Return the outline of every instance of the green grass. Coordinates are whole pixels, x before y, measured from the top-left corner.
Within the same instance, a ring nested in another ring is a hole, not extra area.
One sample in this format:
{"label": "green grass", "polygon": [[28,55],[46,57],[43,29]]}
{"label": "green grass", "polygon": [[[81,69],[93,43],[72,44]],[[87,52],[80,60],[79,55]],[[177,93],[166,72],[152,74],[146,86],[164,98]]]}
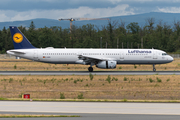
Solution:
{"label": "green grass", "polygon": [[64,93],[60,93],[60,99],[65,99],[65,97]]}
{"label": "green grass", "polygon": [[92,81],[94,77],[90,72],[89,76],[91,81]]}
{"label": "green grass", "polygon": [[5,98],[0,97],[0,100],[7,100],[9,99]]}
{"label": "green grass", "polygon": [[151,83],[155,81],[151,79],[153,78],[149,78],[149,82]]}
{"label": "green grass", "polygon": [[74,80],[75,85],[77,82],[77,80]]}
{"label": "green grass", "polygon": [[81,94],[79,94],[77,98],[80,99],[84,99],[83,94],[82,92]]}
{"label": "green grass", "polygon": [[127,81],[129,79],[125,77],[124,76],[124,81]]}
{"label": "green grass", "polygon": [[135,70],[137,67],[135,64],[134,66]]}
{"label": "green grass", "polygon": [[162,82],[162,80],[161,79],[157,77],[156,80],[157,78],[157,82]]}
{"label": "green grass", "polygon": [[127,99],[123,99],[122,102],[128,102],[128,100]]}
{"label": "green grass", "polygon": [[14,69],[17,69],[16,63],[14,66]]}
{"label": "green grass", "polygon": [[109,74],[108,77],[107,76],[106,81],[108,81],[108,83],[111,83],[111,78]]}

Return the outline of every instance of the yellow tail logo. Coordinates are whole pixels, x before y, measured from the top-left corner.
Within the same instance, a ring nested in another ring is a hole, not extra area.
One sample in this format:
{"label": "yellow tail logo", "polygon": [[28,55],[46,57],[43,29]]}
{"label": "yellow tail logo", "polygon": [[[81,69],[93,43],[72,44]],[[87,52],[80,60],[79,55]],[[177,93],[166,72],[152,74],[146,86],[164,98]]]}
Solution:
{"label": "yellow tail logo", "polygon": [[13,35],[13,39],[15,43],[21,43],[23,39],[23,37],[20,33],[16,33]]}

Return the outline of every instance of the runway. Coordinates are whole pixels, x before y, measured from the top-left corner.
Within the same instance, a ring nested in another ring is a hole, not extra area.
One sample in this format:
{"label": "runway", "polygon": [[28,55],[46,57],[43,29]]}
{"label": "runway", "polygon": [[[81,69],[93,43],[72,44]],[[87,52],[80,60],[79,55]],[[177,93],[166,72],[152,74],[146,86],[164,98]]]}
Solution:
{"label": "runway", "polygon": [[[0,71],[0,75],[88,75],[91,73],[87,71]],[[180,71],[159,71],[155,72],[151,71],[94,71],[93,73],[92,71],[91,74],[96,75],[180,75]]]}
{"label": "runway", "polygon": [[[76,117],[72,118],[73,117],[67,118],[62,118],[64,117],[58,118],[7,118],[4,120],[179,120],[180,116],[178,115],[147,115],[131,114],[85,114],[81,113],[77,114],[64,114],[63,112],[63,115],[76,115],[80,115],[80,117]],[[52,113],[26,113],[29,114],[47,114],[52,115]],[[10,114],[7,112],[0,112],[0,114]],[[62,115],[62,114],[53,113],[53,115]],[[23,113],[18,113],[10,112],[13,114],[21,114]]]}
{"label": "runway", "polygon": [[34,112],[53,113],[84,113],[103,114],[143,114],[166,115],[180,115],[180,104],[178,103],[130,103],[110,102],[38,102],[32,101],[34,102],[26,101],[0,101],[0,111],[3,112]]}
{"label": "runway", "polygon": [[[131,103],[109,102],[43,102],[15,101],[0,101],[0,114],[62,114],[79,115],[82,117],[78,118],[61,118],[64,120],[64,119],[73,120],[90,120],[92,119],[97,120],[95,119],[102,120],[117,119],[127,120],[131,119],[136,120],[151,120],[155,119],[164,120],[176,120],[180,118],[180,104],[176,103]],[[50,118],[48,119],[54,120],[58,119],[56,118]]]}

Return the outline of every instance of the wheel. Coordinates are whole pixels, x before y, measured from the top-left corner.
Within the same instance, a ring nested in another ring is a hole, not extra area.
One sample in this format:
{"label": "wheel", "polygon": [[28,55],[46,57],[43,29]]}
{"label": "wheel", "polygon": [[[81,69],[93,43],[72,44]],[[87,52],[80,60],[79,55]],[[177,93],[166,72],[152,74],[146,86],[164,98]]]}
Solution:
{"label": "wheel", "polygon": [[153,64],[153,72],[156,72],[155,64]]}
{"label": "wheel", "polygon": [[91,67],[88,68],[89,72],[93,72],[93,68]]}

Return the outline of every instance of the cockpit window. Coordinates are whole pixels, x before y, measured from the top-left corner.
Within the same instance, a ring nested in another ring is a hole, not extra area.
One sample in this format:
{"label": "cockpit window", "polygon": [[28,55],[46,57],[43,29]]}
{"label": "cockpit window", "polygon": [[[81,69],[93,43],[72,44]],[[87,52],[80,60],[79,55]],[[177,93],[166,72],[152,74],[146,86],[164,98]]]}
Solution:
{"label": "cockpit window", "polygon": [[162,56],[169,55],[166,53],[162,53]]}

